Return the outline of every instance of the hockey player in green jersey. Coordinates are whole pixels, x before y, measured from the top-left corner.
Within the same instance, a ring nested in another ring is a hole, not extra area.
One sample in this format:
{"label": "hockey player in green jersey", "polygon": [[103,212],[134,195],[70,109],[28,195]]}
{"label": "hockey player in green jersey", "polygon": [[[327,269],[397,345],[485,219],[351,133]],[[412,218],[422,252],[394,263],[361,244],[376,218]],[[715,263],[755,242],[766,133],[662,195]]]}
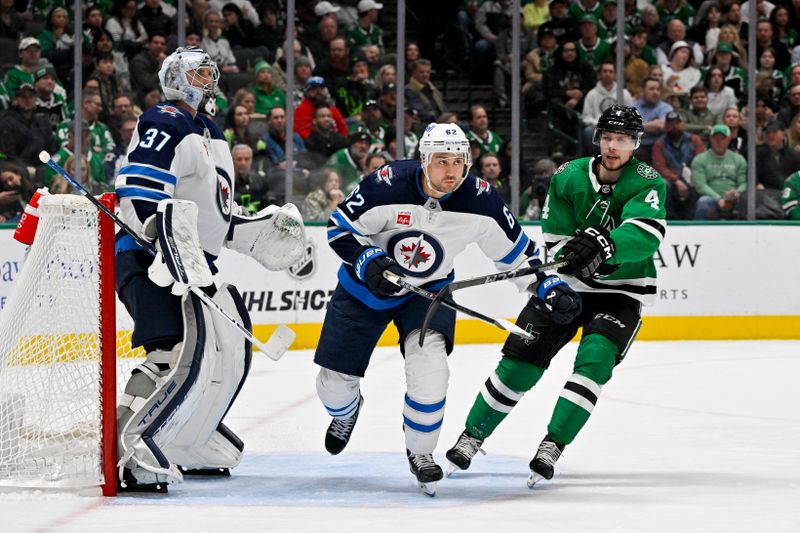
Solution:
{"label": "hockey player in green jersey", "polygon": [[[600,116],[592,140],[600,149],[600,156],[578,159],[562,165],[553,176],[542,212],[542,227],[547,248],[552,255],[569,259],[569,264],[558,271],[563,276],[540,274],[530,288],[534,295],[521,312],[516,324],[534,334],[532,342],[511,334],[503,346],[501,360],[480,391],[467,417],[466,428],[452,449],[447,452],[451,472],[456,468],[467,469],[477,451],[527,391],[537,383],[558,351],[575,336],[580,326],[583,331],[572,373],[558,398],[544,438],[530,464],[529,486],[553,476],[555,464],[566,446],[572,442],[589,418],[605,383],[611,378],[614,367],[621,362],[639,330],[642,304],[652,304],[656,294],[656,271],[653,258],[665,234],[665,182],[653,168],[633,157],[644,130],[641,114],[633,107],[613,105]],[[565,316],[556,303],[547,298],[553,287],[567,282],[581,297],[582,309],[576,316]]]}

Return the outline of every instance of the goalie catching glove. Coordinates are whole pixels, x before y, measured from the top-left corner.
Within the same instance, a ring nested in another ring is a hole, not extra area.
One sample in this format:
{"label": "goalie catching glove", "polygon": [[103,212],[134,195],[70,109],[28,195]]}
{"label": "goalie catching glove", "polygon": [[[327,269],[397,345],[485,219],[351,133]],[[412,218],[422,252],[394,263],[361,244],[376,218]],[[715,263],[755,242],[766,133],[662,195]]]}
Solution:
{"label": "goalie catching glove", "polygon": [[281,207],[272,204],[251,217],[233,215],[226,245],[228,248],[253,258],[268,270],[277,271],[284,270],[299,261],[304,251],[306,237],[302,217],[296,207],[290,202]]}
{"label": "goalie catching glove", "polygon": [[391,282],[384,277],[384,271],[388,271],[400,277],[405,276],[402,268],[379,247],[369,246],[363,246],[356,251],[354,262],[352,262],[354,271],[359,280],[365,283],[370,290],[375,294],[379,296],[392,296],[400,291],[401,287]]}
{"label": "goalie catching glove", "polygon": [[592,277],[601,265],[612,257],[615,251],[615,245],[607,229],[601,226],[593,226],[577,231],[575,236],[565,243],[561,251],[560,257],[569,260],[568,264],[560,268],[557,272],[585,279]]}
{"label": "goalie catching glove", "polygon": [[563,280],[558,276],[552,275],[546,277],[531,284],[530,289],[534,294],[531,303],[535,308],[548,311],[552,320],[559,324],[567,324],[573,321],[582,311],[581,297]]}
{"label": "goalie catching glove", "polygon": [[149,242],[154,242],[157,252],[153,262],[148,270],[149,279],[158,286],[165,287],[172,285],[171,293],[178,296],[186,294],[190,287],[204,287],[213,284],[213,276],[200,243],[197,229],[198,209],[196,203],[189,201],[168,199],[159,201],[156,214],[148,218],[144,224],[144,236]]}

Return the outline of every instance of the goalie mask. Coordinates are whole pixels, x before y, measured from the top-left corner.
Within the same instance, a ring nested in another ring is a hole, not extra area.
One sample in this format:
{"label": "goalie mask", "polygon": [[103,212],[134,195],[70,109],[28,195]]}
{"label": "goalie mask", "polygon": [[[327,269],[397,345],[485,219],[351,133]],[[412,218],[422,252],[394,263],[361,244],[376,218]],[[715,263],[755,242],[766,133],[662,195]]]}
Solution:
{"label": "goalie mask", "polygon": [[[197,110],[204,98],[212,100],[216,97],[217,85],[220,74],[216,64],[201,48],[179,48],[164,60],[159,73],[159,80],[166,100],[180,100],[185,102],[194,109]],[[208,69],[207,74],[202,73],[200,69]]]}
{"label": "goalie mask", "polygon": [[461,128],[454,124],[442,124],[432,123],[427,126],[419,143],[419,149],[422,166],[428,187],[437,190],[431,183],[428,172],[432,154],[448,154],[459,155],[464,158],[465,164],[461,182],[453,190],[457,189],[466,177],[472,164],[470,144]]}

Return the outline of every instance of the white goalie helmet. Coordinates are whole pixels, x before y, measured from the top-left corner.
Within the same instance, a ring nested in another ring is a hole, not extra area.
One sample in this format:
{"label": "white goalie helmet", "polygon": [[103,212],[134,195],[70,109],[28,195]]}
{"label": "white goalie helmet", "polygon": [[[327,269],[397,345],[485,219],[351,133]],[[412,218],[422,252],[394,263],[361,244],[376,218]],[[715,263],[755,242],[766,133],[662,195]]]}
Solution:
{"label": "white goalie helmet", "polygon": [[419,150],[424,172],[427,179],[427,168],[430,163],[430,159],[433,154],[440,153],[447,153],[458,154],[464,157],[465,165],[462,180],[467,176],[472,163],[470,144],[462,129],[458,125],[447,123],[430,123],[426,128],[419,143]]}
{"label": "white goalie helmet", "polygon": [[[166,100],[180,100],[185,102],[194,109],[198,108],[204,98],[214,99],[216,97],[217,85],[220,75],[218,67],[206,52],[199,48],[181,48],[177,49],[163,61],[159,74],[159,80]],[[209,68],[211,72],[210,81],[199,86],[192,84],[199,68]]]}

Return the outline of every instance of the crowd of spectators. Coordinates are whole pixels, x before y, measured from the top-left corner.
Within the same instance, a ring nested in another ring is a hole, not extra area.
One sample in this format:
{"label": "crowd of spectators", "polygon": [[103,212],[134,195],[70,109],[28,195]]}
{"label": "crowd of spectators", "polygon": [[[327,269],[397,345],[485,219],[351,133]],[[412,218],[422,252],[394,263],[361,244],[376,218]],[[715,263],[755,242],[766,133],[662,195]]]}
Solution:
{"label": "crowd of spectators", "polygon": [[[780,208],[780,197],[795,194],[784,190],[790,176],[800,170],[800,150],[796,144],[800,113],[800,2],[756,0],[757,20],[749,21],[748,3],[730,0],[625,0],[624,71],[625,103],[634,105],[643,116],[646,130],[636,157],[654,166],[666,180],[669,192],[667,208],[670,219],[731,219],[745,216],[746,196],[747,140],[750,135],[756,138],[756,213],[758,218],[800,218],[800,212]],[[528,113],[545,117],[551,126],[551,153],[555,158],[592,154],[591,132],[600,112],[616,101],[616,22],[617,0],[535,0],[523,5],[523,26],[536,34],[536,46],[523,52],[523,92]],[[511,17],[512,2],[469,2],[460,21],[465,31],[474,31],[477,49],[496,35],[488,21],[499,12]],[[749,83],[756,87],[755,131],[747,131],[747,93]],[[755,24],[756,57],[747,57],[749,24]]]}
{"label": "crowd of spectators", "polygon": [[[464,117],[455,114],[432,76],[440,66],[429,42],[437,37],[420,29],[419,42],[408,38],[404,57],[406,86],[398,88],[392,44],[383,40],[392,28],[381,21],[385,5],[374,0],[298,1],[293,72],[288,72],[284,45],[286,8],[283,0],[187,0],[186,20],[178,21],[174,0],[100,0],[81,9],[83,32],[75,37],[72,2],[0,0],[0,221],[18,218],[31,192],[41,186],[68,193],[71,187],[40,165],[37,153],[46,149],[66,168],[76,168],[74,131],[82,131],[81,179],[93,193],[111,190],[140,113],[162,100],[157,75],[161,62],[177,46],[178,23],[185,25],[185,44],[203,47],[220,67],[221,77],[214,118],[223,130],[234,159],[236,200],[251,212],[284,199],[287,167],[293,175],[291,196],[309,220],[323,220],[366,175],[397,157],[397,128],[402,127],[404,157],[415,157],[420,134],[428,122],[456,122],[466,130],[473,151],[473,172],[492,184],[510,204],[512,145],[492,130],[492,110],[510,103],[512,1],[454,0],[431,6],[461,32],[438,45],[457,51],[476,82],[493,85],[493,100],[470,106]],[[625,0],[624,103],[638,107],[645,120],[645,134],[637,156],[657,168],[669,186],[668,213],[671,218],[719,219],[740,217],[745,204],[747,139],[752,135],[758,144],[756,201],[760,218],[800,217],[800,209],[780,204],[781,191],[800,167],[800,0],[757,1],[758,19],[750,22],[746,5],[733,0]],[[616,0],[522,0],[521,54],[524,110],[529,123],[546,117],[551,153],[522,174],[521,218],[538,219],[548,180],[562,159],[594,153],[590,136],[600,114],[616,100]],[[746,130],[746,96],[749,83],[757,84],[756,131]],[[82,93],[73,96],[73,47],[82,46]],[[756,58],[747,58],[748,24],[756,24]],[[395,122],[398,90],[404,90],[403,124]],[[294,132],[286,132],[287,113],[293,113]],[[74,121],[74,105],[81,105],[82,123]],[[287,142],[292,144],[293,160],[286,160]],[[291,76],[295,90],[285,93]]]}

